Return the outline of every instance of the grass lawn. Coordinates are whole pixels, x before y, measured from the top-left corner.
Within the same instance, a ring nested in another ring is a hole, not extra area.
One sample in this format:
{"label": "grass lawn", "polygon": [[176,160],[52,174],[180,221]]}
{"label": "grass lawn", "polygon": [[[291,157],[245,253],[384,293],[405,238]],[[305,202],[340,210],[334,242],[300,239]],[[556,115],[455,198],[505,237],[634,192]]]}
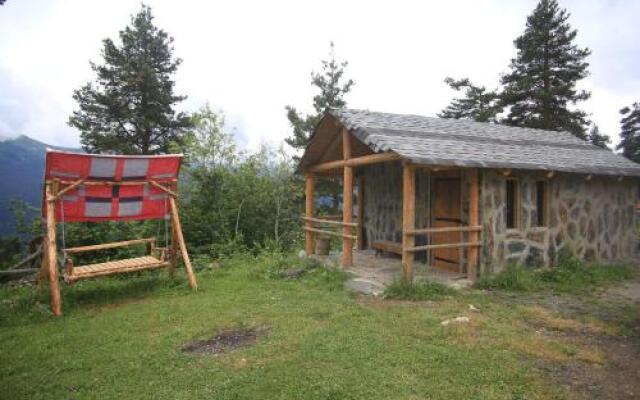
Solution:
{"label": "grass lawn", "polygon": [[[199,272],[199,291],[191,292],[181,274],[172,282],[163,271],[83,282],[71,287],[63,285],[63,318],[53,318],[48,312],[47,293],[27,287],[0,287],[0,399],[120,399],[124,398],[189,399],[538,399],[567,398],[567,393],[534,367],[538,361],[560,362],[570,360],[596,364],[605,362],[598,350],[557,339],[536,335],[531,320],[601,331],[616,329],[588,319],[569,321],[541,307],[514,304],[487,293],[472,292],[443,296],[434,301],[411,302],[358,297],[342,290],[343,272],[318,268],[298,279],[282,279],[267,271],[264,259],[247,258],[226,262],[222,268]],[[221,329],[259,327],[267,331],[254,345],[218,355],[186,354],[180,350],[189,341],[213,338]],[[442,320],[458,316],[469,316],[470,323],[441,326]],[[468,304],[474,304],[480,311],[471,311]]]}

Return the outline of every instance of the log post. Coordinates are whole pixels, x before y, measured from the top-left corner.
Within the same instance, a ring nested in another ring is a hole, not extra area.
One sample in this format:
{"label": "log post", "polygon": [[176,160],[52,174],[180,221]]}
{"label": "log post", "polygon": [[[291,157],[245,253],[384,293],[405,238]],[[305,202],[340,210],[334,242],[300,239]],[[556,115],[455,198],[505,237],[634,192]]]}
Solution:
{"label": "log post", "polygon": [[[480,225],[479,208],[479,182],[478,169],[474,168],[468,171],[469,185],[469,225],[474,226]],[[467,277],[474,281],[477,277],[479,254],[479,247],[475,246],[468,249],[468,256]],[[479,241],[479,231],[469,231],[469,242],[474,243]]]}
{"label": "log post", "polygon": [[61,315],[61,302],[57,263],[56,234],[55,201],[54,199],[57,193],[58,182],[47,182],[45,187],[47,213],[46,224],[45,252],[44,256],[47,269],[46,273],[49,279],[50,293],[50,305],[52,313],[57,316]]}
{"label": "log post", "polygon": [[[351,223],[352,221],[353,204],[352,200],[353,194],[353,167],[345,165],[344,167],[343,184],[343,223]],[[353,256],[352,252],[353,240],[347,236],[351,236],[351,227],[346,224],[343,228],[343,241],[342,264],[343,267],[349,267],[353,265]],[[343,153],[344,160],[347,160],[351,158],[351,140],[349,131],[344,127],[342,131]]]}
{"label": "log post", "polygon": [[[315,175],[308,173],[310,174],[306,174],[305,189],[305,216],[308,218],[313,218],[314,212],[315,190]],[[305,250],[308,255],[314,254],[315,250],[314,236],[313,232],[307,230],[305,233]],[[308,228],[313,228],[313,222],[307,219],[304,225]]]}
{"label": "log post", "polygon": [[402,255],[403,277],[404,281],[408,282],[412,282],[413,278],[413,270],[414,254],[409,249],[413,247],[415,242],[414,236],[411,232],[415,229],[415,167],[408,163],[403,164],[403,225],[402,248]]}
{"label": "log post", "polygon": [[194,272],[192,267],[183,236],[181,225],[179,217],[176,199],[172,196],[169,196],[173,228],[181,254],[184,266],[187,273],[188,277],[189,284],[192,289],[197,289],[197,284]]}
{"label": "log post", "polygon": [[364,249],[363,233],[364,213],[364,177],[361,173],[358,178],[358,192],[357,205],[358,209],[357,222],[357,231],[356,247],[359,251]]}

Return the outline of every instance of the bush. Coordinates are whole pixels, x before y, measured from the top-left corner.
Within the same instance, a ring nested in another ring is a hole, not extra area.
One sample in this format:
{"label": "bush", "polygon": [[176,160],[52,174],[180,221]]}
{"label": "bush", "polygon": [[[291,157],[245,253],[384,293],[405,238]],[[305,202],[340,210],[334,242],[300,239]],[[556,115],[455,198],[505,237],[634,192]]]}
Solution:
{"label": "bush", "polygon": [[413,301],[434,300],[441,299],[455,295],[456,291],[453,289],[438,283],[423,280],[412,283],[398,280],[387,286],[382,296],[386,299],[405,300]]}

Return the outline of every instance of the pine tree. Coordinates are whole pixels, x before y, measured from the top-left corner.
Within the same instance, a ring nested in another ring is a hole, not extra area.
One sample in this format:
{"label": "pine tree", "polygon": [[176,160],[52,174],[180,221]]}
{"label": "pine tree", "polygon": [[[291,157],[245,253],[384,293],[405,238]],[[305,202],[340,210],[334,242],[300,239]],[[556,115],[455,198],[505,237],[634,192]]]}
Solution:
{"label": "pine tree", "polygon": [[540,0],[532,14],[528,17],[524,33],[514,41],[517,51],[517,57],[511,61],[510,72],[501,78],[504,86],[503,104],[511,109],[503,122],[510,125],[555,130],[566,130],[583,139],[586,139],[587,116],[586,112],[569,107],[590,98],[590,92],[576,89],[576,83],[588,75],[588,64],[585,60],[591,53],[588,48],[579,48],[574,42],[578,31],[572,29],[567,21],[571,15],[564,9],[560,9],[556,0]]}
{"label": "pine tree", "polygon": [[625,107],[620,110],[620,114],[623,116],[621,120],[621,134],[620,132],[621,141],[616,148],[621,149],[624,156],[635,162],[640,162],[640,102],[636,102],[630,107]]}
{"label": "pine tree", "polygon": [[88,83],[74,93],[73,97],[78,103],[79,109],[73,112],[68,124],[81,130],[81,142],[85,150],[92,152],[111,152],[129,154],[157,154],[167,152],[171,142],[180,142],[182,134],[193,125],[185,113],[175,111],[174,106],[187,97],[175,95],[172,77],[182,60],[173,57],[172,37],[154,25],[151,8],[143,4],[139,13],[131,18],[131,24],[119,33],[121,43],[117,44],[110,39],[104,39],[102,53],[104,64],[90,63],[97,76],[96,81]]}
{"label": "pine tree", "polygon": [[347,61],[337,61],[335,55],[333,41],[330,45],[329,59],[321,61],[322,69],[320,73],[312,72],[312,85],[317,87],[321,91],[313,99],[314,114],[302,115],[293,106],[286,106],[287,117],[293,129],[293,135],[285,140],[285,142],[296,149],[304,149],[308,143],[310,136],[323,114],[330,108],[342,108],[346,106],[346,102],[343,97],[350,91],[353,84],[353,80],[349,79],[343,82],[344,71],[348,64]]}
{"label": "pine tree", "polygon": [[502,108],[499,102],[499,95],[497,91],[489,91],[483,86],[477,86],[472,84],[468,78],[457,80],[447,77],[444,82],[454,90],[459,91],[465,88],[464,97],[460,98],[454,98],[451,102],[442,112],[437,115],[441,118],[451,118],[458,119],[463,118],[473,120],[479,122],[496,122],[497,114],[501,112]]}
{"label": "pine tree", "polygon": [[587,137],[588,142],[599,147],[610,150],[609,144],[611,143],[611,139],[608,135],[600,133],[599,127],[595,124],[593,124],[591,129],[588,134]]}

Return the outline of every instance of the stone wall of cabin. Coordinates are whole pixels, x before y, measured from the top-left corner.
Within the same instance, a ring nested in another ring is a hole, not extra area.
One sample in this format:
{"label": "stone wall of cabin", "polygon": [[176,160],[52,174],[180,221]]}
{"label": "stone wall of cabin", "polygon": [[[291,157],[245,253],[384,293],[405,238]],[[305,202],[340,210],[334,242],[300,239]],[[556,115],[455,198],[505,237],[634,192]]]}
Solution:
{"label": "stone wall of cabin", "polygon": [[[400,163],[386,163],[365,167],[360,170],[364,175],[364,229],[367,248],[371,248],[371,242],[384,240],[398,243],[402,243],[402,182],[403,178],[402,167]],[[429,223],[430,198],[429,193],[429,171],[424,169],[417,169],[416,174],[416,227],[421,228],[428,227]],[[416,245],[426,244],[424,237],[416,236]],[[426,256],[423,252],[416,255],[416,259],[426,261]]]}
{"label": "stone wall of cabin", "polygon": [[483,170],[481,176],[481,217],[483,226],[482,273],[496,272],[511,264],[520,264],[530,266],[551,266],[558,262],[562,249],[568,250],[587,262],[626,262],[637,258],[637,235],[635,205],[638,200],[638,182],[630,179],[619,181],[614,178],[595,177],[587,182],[584,175],[568,174],[558,174],[547,181],[549,215],[547,227],[536,227],[535,184],[542,177],[540,173],[518,173],[521,203],[520,229],[507,230],[505,218],[506,188],[505,177],[495,170]]}

